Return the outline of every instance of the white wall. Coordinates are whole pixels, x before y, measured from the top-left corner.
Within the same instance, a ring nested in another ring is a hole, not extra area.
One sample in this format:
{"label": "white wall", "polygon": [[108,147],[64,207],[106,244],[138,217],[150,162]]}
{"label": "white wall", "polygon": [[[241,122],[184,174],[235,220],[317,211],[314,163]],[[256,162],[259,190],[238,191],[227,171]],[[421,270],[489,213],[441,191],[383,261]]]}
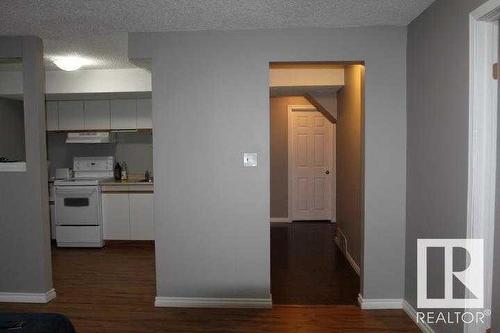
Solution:
{"label": "white wall", "polygon": [[271,68],[269,74],[269,86],[272,87],[305,86],[342,86],[344,83],[344,68],[320,68],[322,67],[314,68],[295,68]]}
{"label": "white wall", "polygon": [[[151,91],[151,73],[143,69],[138,68],[136,69],[121,69],[99,70],[81,70],[72,72],[58,71],[48,71],[45,73],[46,79],[46,94],[85,93],[101,93],[124,92],[147,92]],[[21,72],[3,72],[0,78],[0,94],[22,94],[22,76]]]}
{"label": "white wall", "polygon": [[[403,298],[405,200],[406,94],[405,87],[406,27],[370,27],[342,29],[304,29],[213,32],[129,33],[129,56],[134,59],[153,58],[153,108],[154,138],[156,266],[158,296],[205,297],[247,297],[264,298],[270,296],[269,163],[269,61],[331,61],[364,60],[366,64],[366,158],[364,215],[363,298]],[[242,167],[242,153],[246,151],[259,153],[259,167],[246,169]]]}

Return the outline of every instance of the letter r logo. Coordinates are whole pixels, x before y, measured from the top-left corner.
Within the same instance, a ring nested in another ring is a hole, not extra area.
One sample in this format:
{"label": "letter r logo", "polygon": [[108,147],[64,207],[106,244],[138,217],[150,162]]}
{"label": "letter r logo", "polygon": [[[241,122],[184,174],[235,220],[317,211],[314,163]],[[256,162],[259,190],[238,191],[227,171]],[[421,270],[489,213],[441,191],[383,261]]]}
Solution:
{"label": "letter r logo", "polygon": [[[417,244],[417,308],[482,308],[484,305],[484,259],[483,255],[484,249],[484,241],[481,239],[418,239]],[[428,298],[427,290],[429,285],[433,281],[427,281],[428,275],[427,248],[444,248],[444,298]],[[462,248],[467,252],[468,256],[466,267],[463,271],[453,271],[453,252],[454,248]],[[461,282],[470,292],[470,298],[453,298],[453,282],[454,278]]]}

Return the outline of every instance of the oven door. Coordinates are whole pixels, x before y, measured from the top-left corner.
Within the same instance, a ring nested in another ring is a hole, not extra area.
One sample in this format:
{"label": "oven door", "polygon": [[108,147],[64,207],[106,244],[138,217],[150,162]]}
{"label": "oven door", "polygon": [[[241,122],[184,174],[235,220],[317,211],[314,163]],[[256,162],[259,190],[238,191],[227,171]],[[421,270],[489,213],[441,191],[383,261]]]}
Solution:
{"label": "oven door", "polygon": [[98,186],[56,186],[55,193],[55,207],[56,225],[64,226],[65,225],[79,226],[100,225],[100,220],[99,216],[100,212],[100,195]]}

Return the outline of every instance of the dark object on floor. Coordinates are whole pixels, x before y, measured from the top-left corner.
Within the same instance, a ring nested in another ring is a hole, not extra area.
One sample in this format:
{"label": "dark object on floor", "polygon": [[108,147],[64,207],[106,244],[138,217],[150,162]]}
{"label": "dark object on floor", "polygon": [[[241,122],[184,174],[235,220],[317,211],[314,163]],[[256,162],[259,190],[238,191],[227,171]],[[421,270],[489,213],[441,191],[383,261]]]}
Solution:
{"label": "dark object on floor", "polygon": [[0,332],[5,333],[76,333],[69,319],[62,315],[56,314],[42,314],[38,313],[24,314],[4,313],[0,313]]}

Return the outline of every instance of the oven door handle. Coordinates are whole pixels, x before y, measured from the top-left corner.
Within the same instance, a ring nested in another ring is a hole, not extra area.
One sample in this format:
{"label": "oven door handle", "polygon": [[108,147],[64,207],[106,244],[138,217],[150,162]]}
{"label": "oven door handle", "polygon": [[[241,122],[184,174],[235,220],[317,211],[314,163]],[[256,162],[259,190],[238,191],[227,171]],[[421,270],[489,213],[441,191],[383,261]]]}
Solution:
{"label": "oven door handle", "polygon": [[89,197],[93,195],[97,190],[95,188],[89,189],[80,189],[60,188],[56,188],[55,193],[56,191],[56,195],[59,194],[63,196],[66,195],[74,195],[81,197],[85,196]]}

